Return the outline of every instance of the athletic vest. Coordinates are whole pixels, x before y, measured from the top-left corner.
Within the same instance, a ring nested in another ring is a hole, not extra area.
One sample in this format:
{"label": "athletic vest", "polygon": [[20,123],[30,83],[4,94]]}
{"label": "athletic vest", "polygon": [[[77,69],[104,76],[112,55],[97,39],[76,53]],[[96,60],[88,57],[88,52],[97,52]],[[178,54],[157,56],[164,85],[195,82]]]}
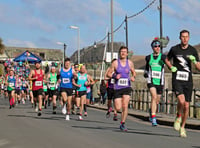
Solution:
{"label": "athletic vest", "polygon": [[22,81],[22,90],[26,90],[27,88],[26,81]]}
{"label": "athletic vest", "polygon": [[149,79],[151,79],[150,81],[155,85],[164,85],[160,82],[163,82],[161,81],[164,75],[164,63],[161,59],[162,55],[161,52],[158,57],[156,58],[158,59],[154,59],[153,54],[151,54],[149,63],[150,69],[150,75]]}
{"label": "athletic vest", "polygon": [[43,91],[46,92],[47,92],[47,86],[43,81]]}
{"label": "athletic vest", "polygon": [[12,77],[8,76],[8,85],[7,90],[10,91],[14,90],[16,81],[15,77],[13,75]]}
{"label": "athletic vest", "polygon": [[[113,77],[109,79],[108,82],[108,88],[109,88],[113,89],[114,87],[115,79]],[[114,74],[114,73],[113,72],[113,74]]]}
{"label": "athletic vest", "polygon": [[72,88],[72,80],[73,76],[72,69],[71,67],[67,72],[62,69],[64,68],[61,68],[60,75],[61,80],[60,87],[63,88]]}
{"label": "athletic vest", "polygon": [[16,83],[15,88],[19,90],[21,89],[21,80],[18,78],[16,81]]}
{"label": "athletic vest", "polygon": [[121,74],[121,78],[115,81],[114,89],[118,90],[119,89],[127,88],[131,87],[130,77],[129,76],[130,72],[130,68],[128,62],[128,58],[126,61],[126,65],[123,67],[121,64],[119,58],[118,61],[118,66],[116,70],[116,74]]}
{"label": "athletic vest", "polygon": [[82,75],[79,73],[78,72],[77,84],[82,86],[80,87],[79,88],[78,86],[77,91],[87,91],[87,87],[85,86],[85,82],[87,82],[87,74]]}
{"label": "athletic vest", "polygon": [[55,73],[53,77],[52,73],[50,73],[50,81],[49,86],[50,90],[54,90],[58,87],[56,87],[57,83],[57,74]]}
{"label": "athletic vest", "polygon": [[43,74],[42,69],[40,69],[40,73],[38,74],[35,69],[35,73],[34,77],[37,77],[37,79],[33,81],[32,90],[35,91],[33,90],[43,89]]}

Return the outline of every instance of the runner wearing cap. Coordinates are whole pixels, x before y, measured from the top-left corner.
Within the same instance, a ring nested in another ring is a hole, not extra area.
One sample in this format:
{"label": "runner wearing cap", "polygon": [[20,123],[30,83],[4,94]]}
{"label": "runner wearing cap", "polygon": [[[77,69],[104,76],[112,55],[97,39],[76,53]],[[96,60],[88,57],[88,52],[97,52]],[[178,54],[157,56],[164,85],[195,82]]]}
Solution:
{"label": "runner wearing cap", "polygon": [[153,48],[153,53],[145,57],[146,63],[145,71],[144,76],[147,80],[147,86],[150,91],[151,97],[151,108],[149,112],[150,114],[149,118],[152,123],[152,126],[157,126],[156,115],[157,106],[160,100],[164,85],[164,62],[166,58],[166,56],[161,53],[160,52],[160,48],[161,44],[159,40],[155,39],[154,39],[151,44],[152,50]]}

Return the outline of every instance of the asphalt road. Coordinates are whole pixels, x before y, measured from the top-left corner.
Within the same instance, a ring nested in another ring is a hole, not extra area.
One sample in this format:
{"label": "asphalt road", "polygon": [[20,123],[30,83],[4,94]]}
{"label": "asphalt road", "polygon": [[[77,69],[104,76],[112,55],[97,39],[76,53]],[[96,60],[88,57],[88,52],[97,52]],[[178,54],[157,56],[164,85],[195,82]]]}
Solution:
{"label": "asphalt road", "polygon": [[105,111],[89,108],[88,109],[88,117],[84,117],[83,121],[78,121],[78,115],[71,115],[71,121],[65,121],[65,116],[61,114],[61,108],[57,109],[57,115],[52,115],[52,108],[44,109],[41,117],[38,117],[37,114],[28,101],[25,105],[21,104],[10,110],[8,100],[0,97],[0,148],[60,148],[64,147],[75,148],[160,148],[158,147],[167,148],[200,148],[200,130],[187,130],[188,138],[180,138],[178,132],[174,131],[172,127],[162,126],[152,127],[151,123],[129,116],[126,125],[128,129],[128,132],[123,132],[119,130],[119,121],[113,121],[112,116],[108,120],[105,116]]}

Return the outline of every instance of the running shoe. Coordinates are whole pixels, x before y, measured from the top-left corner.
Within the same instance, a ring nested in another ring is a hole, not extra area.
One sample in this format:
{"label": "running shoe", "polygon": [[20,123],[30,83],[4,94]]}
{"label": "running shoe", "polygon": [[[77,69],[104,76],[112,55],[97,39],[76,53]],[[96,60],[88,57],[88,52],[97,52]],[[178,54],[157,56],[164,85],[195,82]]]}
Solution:
{"label": "running shoe", "polygon": [[11,109],[13,107],[10,105],[9,109]]}
{"label": "running shoe", "polygon": [[106,114],[106,118],[109,118],[110,117],[110,113],[109,110]]}
{"label": "running shoe", "polygon": [[110,112],[112,112],[112,108],[111,106],[106,114],[106,117],[109,118],[110,116]]}
{"label": "running shoe", "polygon": [[74,116],[75,112],[73,109],[71,112]]}
{"label": "running shoe", "polygon": [[79,115],[80,115],[80,108],[77,108],[77,110],[76,114]]}
{"label": "running shoe", "polygon": [[186,138],[187,136],[185,128],[180,128],[179,132],[180,136],[181,137]]}
{"label": "running shoe", "polygon": [[62,112],[65,116],[66,112],[66,104],[64,104],[62,110]]}
{"label": "running shoe", "polygon": [[157,126],[157,123],[156,118],[155,116],[152,120],[152,126]]}
{"label": "running shoe", "polygon": [[38,112],[38,106],[35,107],[35,112]]}
{"label": "running shoe", "polygon": [[149,121],[152,122],[152,118],[151,109],[149,109]]}
{"label": "running shoe", "polygon": [[69,115],[66,115],[66,120],[69,121],[70,119]]}
{"label": "running shoe", "polygon": [[41,110],[39,110],[37,115],[39,116],[43,115],[42,114]]}
{"label": "running shoe", "polygon": [[87,116],[87,112],[86,113],[85,111],[84,116]]}
{"label": "running shoe", "polygon": [[55,114],[56,114],[56,111],[54,109],[52,113]]}
{"label": "running shoe", "polygon": [[79,116],[79,120],[83,120],[82,116]]}
{"label": "running shoe", "polygon": [[181,117],[176,117],[175,120],[174,125],[174,129],[177,131],[181,130],[180,129],[181,124],[182,120],[181,122]]}
{"label": "running shoe", "polygon": [[117,114],[114,114],[113,121],[118,121]]}
{"label": "running shoe", "polygon": [[126,133],[127,129],[124,124],[121,124],[120,126],[120,130],[125,131]]}

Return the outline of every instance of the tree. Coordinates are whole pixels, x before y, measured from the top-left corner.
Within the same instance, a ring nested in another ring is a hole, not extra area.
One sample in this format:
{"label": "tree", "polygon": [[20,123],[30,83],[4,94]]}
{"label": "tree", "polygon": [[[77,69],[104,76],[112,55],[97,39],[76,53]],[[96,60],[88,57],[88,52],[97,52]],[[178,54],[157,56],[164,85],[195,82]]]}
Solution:
{"label": "tree", "polygon": [[3,41],[0,37],[0,54],[3,54],[5,49],[5,44],[4,46]]}

